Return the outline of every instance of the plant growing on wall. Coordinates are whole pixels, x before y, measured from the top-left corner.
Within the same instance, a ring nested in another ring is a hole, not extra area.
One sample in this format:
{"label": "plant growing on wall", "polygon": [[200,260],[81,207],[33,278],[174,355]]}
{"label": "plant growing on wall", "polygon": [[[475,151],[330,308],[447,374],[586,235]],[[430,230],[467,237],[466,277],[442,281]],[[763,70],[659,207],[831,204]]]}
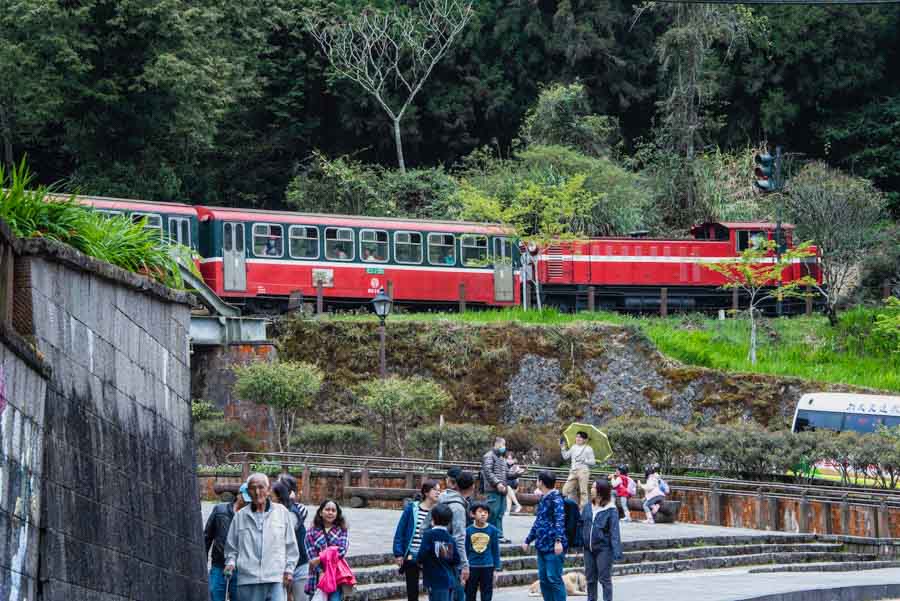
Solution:
{"label": "plant growing on wall", "polygon": [[418,377],[408,378],[391,377],[386,379],[371,380],[360,385],[358,393],[360,402],[367,408],[380,423],[382,428],[381,443],[381,453],[387,453],[387,441],[390,433],[402,457],[406,455],[407,432],[425,418],[431,416],[441,409],[449,405],[451,398],[444,388],[435,382]]}
{"label": "plant growing on wall", "polygon": [[775,254],[776,243],[773,239],[752,244],[735,260],[701,264],[706,268],[719,274],[725,278],[726,282],[721,288],[726,289],[736,289],[744,292],[748,298],[748,306],[746,310],[750,323],[750,335],[748,359],[753,366],[757,362],[757,316],[761,305],[764,301],[780,297],[800,297],[804,295],[801,287],[817,285],[815,279],[809,276],[804,276],[784,282],[783,273],[796,261],[813,255],[810,242],[805,242],[778,255]]}
{"label": "plant growing on wall", "polygon": [[324,375],[318,367],[310,363],[286,361],[288,362],[260,362],[234,368],[237,379],[234,385],[234,394],[240,398],[269,408],[275,427],[275,441],[279,451],[283,452],[288,449],[299,415],[313,408],[317,394],[321,388]]}

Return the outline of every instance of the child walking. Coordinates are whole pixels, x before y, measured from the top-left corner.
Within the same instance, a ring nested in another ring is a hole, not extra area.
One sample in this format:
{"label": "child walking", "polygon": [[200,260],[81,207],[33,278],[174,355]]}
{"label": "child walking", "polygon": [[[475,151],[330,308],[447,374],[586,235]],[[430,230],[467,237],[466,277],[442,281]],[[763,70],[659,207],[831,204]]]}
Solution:
{"label": "child walking", "polygon": [[431,517],[433,526],[424,533],[415,561],[421,566],[424,584],[429,594],[429,601],[450,601],[450,594],[455,582],[454,566],[459,563],[460,559],[454,541],[447,528],[452,519],[452,511],[446,504],[440,503],[431,510]]}
{"label": "child walking", "polygon": [[622,558],[622,549],[619,526],[618,512],[612,499],[610,482],[602,478],[594,484],[595,493],[591,503],[587,504],[582,512],[582,533],[583,539],[585,574],[587,581],[588,601],[597,601],[598,582],[602,588],[603,601],[612,601],[612,585],[611,574],[613,562]]}
{"label": "child walking", "polygon": [[626,465],[621,465],[616,468],[615,472],[611,477],[611,486],[613,490],[614,496],[618,498],[624,515],[624,522],[630,522],[631,518],[628,506],[628,499],[636,493],[636,487],[634,482],[628,475],[628,470]]}
{"label": "child walking", "polygon": [[491,601],[496,572],[501,570],[500,553],[500,531],[492,525],[487,523],[490,516],[489,506],[483,502],[476,502],[471,504],[470,511],[474,519],[473,524],[466,529],[466,551],[470,566],[470,575],[465,587],[466,601],[475,601],[477,592],[481,589],[481,601]]}

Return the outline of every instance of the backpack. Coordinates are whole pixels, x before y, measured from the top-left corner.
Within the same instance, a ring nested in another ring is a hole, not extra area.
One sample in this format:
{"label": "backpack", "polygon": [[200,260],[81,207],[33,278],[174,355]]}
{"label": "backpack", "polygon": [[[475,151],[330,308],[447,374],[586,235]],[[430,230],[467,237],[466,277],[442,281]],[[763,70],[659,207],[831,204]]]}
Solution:
{"label": "backpack", "polygon": [[627,479],[627,492],[629,496],[635,496],[637,492],[637,488],[634,479],[627,476],[622,476]]}
{"label": "backpack", "polygon": [[582,546],[582,522],[581,511],[578,504],[572,499],[566,498],[563,500],[564,506],[564,520],[566,537],[569,549],[577,548]]}
{"label": "backpack", "polygon": [[660,478],[659,481],[659,488],[661,492],[665,495],[669,494],[670,490],[669,486],[666,481]]}
{"label": "backpack", "polygon": [[[474,519],[469,510],[469,505],[467,502],[461,501],[457,499],[452,500],[445,503],[447,506],[455,504],[459,505],[463,507],[466,518],[466,528],[474,523]],[[451,527],[447,529],[453,534],[452,529],[452,521],[451,523]]]}

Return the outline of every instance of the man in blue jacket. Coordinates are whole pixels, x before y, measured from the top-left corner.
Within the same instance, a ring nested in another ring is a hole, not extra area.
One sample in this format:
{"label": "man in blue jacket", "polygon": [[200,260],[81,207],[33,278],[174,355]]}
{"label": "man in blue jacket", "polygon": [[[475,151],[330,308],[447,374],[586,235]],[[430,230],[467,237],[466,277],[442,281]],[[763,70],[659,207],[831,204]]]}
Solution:
{"label": "man in blue jacket", "polygon": [[542,471],[538,475],[538,487],[542,496],[537,508],[535,521],[522,546],[523,550],[527,553],[533,541],[536,547],[541,594],[544,601],[566,601],[566,590],[562,579],[565,554],[567,543],[565,528],[565,513],[562,495],[555,489],[556,477],[552,472]]}

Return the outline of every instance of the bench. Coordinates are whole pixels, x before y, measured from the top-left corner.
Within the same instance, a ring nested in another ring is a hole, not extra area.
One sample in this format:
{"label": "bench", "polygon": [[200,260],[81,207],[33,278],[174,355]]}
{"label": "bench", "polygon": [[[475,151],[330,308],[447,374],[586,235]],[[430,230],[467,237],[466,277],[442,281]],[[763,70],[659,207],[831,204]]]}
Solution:
{"label": "bench", "polygon": [[[663,500],[657,513],[654,517],[655,521],[659,523],[675,523],[681,506],[681,501]],[[640,499],[635,497],[628,498],[628,505],[629,511],[633,514],[631,519],[640,520],[645,519],[643,504],[644,499]],[[624,515],[617,501],[617,507],[621,516]]]}
{"label": "bench", "polygon": [[408,488],[384,488],[360,486],[348,486],[344,488],[344,496],[350,498],[350,506],[354,508],[361,508],[367,505],[369,500],[386,500],[390,501],[397,500],[402,501],[413,499],[419,490]]}

